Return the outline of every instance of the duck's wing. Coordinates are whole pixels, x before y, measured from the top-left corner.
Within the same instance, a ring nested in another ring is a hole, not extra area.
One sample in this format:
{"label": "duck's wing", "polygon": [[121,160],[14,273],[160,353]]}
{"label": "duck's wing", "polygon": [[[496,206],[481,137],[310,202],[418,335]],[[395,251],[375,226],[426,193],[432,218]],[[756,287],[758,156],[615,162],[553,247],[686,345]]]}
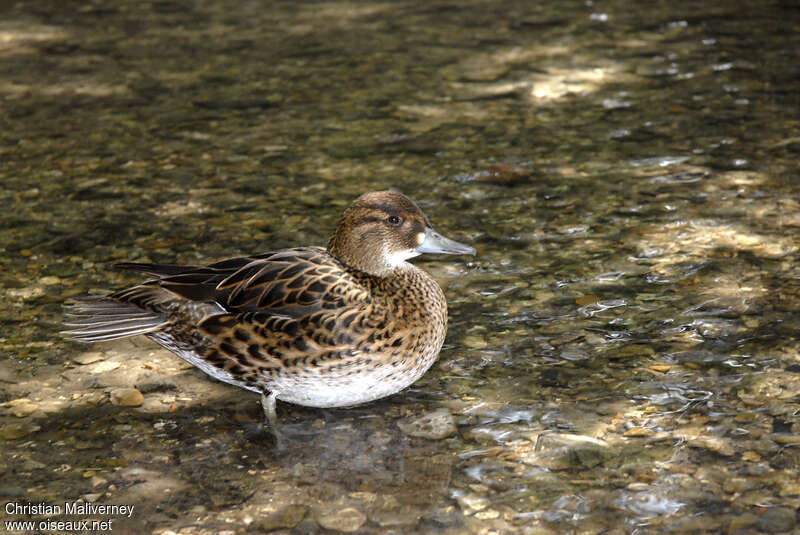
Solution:
{"label": "duck's wing", "polygon": [[255,256],[230,259],[206,266],[186,266],[159,264],[123,263],[115,267],[145,272],[155,276],[153,280],[103,296],[91,296],[72,299],[67,304],[68,319],[65,323],[69,330],[61,333],[76,341],[93,342],[157,332],[179,317],[187,324],[197,325],[207,318],[222,321],[244,314],[261,318],[265,331],[279,327],[274,321],[287,328],[283,320],[292,321],[320,312],[330,312],[336,315],[340,310],[369,300],[368,292],[344,266],[320,247],[306,247],[269,252]]}
{"label": "duck's wing", "polygon": [[112,294],[112,299],[135,300],[157,287],[189,301],[215,303],[230,313],[257,312],[298,318],[323,309],[334,309],[366,299],[366,293],[347,270],[323,249],[318,247],[304,247],[270,252],[251,257],[234,258],[206,266],[185,266],[150,264],[117,264],[121,268],[147,272],[159,277],[140,286]]}

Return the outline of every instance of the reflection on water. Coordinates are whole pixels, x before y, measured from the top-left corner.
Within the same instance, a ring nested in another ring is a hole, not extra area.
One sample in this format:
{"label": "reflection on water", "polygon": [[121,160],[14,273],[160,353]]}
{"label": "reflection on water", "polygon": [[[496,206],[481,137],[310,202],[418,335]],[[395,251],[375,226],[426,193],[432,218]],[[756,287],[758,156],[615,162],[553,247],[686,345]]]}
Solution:
{"label": "reflection on water", "polygon": [[[230,8],[213,2],[62,5],[14,4],[0,24],[0,93],[5,101],[0,196],[10,208],[0,213],[2,320],[0,375],[1,494],[17,501],[133,503],[137,514],[114,525],[119,533],[205,533],[259,531],[399,533],[789,533],[797,530],[800,489],[800,398],[798,241],[798,11],[787,3],[719,2],[707,5],[511,1],[500,17],[493,3],[243,3]],[[144,340],[88,348],[58,339],[64,298],[132,282],[107,266],[114,261],[200,262],[287,246],[324,243],[345,205],[366,190],[394,187],[416,198],[442,231],[461,233],[480,250],[477,258],[419,260],[444,285],[450,306],[450,330],[439,363],[408,392],[355,409],[327,411],[278,406],[292,444],[281,452],[260,430],[257,398],[209,380]],[[142,405],[120,403],[131,386],[142,394]]]}

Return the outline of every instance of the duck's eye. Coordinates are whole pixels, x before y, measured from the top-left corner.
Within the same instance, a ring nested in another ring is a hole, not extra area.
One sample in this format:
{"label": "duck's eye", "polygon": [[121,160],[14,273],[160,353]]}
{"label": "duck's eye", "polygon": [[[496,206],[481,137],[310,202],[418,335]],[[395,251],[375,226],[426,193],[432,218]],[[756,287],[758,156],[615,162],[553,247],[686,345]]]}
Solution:
{"label": "duck's eye", "polygon": [[397,216],[393,215],[386,217],[386,222],[391,226],[399,226],[403,223],[403,219]]}

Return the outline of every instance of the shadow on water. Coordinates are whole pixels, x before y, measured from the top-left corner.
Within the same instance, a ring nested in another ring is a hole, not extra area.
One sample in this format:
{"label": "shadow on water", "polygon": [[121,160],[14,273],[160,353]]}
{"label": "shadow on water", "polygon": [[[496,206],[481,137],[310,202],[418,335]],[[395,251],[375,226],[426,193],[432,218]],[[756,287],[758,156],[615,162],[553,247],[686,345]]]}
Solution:
{"label": "shadow on water", "polygon": [[[800,503],[800,362],[798,356],[798,243],[798,23],[800,12],[791,3],[733,2],[636,6],[621,2],[503,3],[502,14],[494,3],[246,2],[231,8],[215,2],[117,4],[30,2],[5,5],[0,30],[2,201],[15,209],[0,211],[1,415],[0,495],[11,502],[133,503],[133,519],[116,518],[115,532],[242,533],[248,530],[483,533],[788,533],[797,529]],[[80,350],[56,338],[64,298],[129,284],[134,280],[107,267],[114,261],[206,262],[247,252],[325,242],[343,208],[364,190],[396,187],[418,201],[439,230],[465,235],[480,249],[476,261],[420,261],[444,285],[450,306],[450,332],[439,362],[411,391],[349,411],[316,411],[281,405],[278,412],[296,439],[281,453],[257,430],[260,414],[256,397],[210,381],[149,344],[127,343]],[[133,385],[144,395],[140,408],[112,407],[108,398]],[[432,422],[445,422],[439,434],[424,436]]]}
{"label": "shadow on water", "polygon": [[[88,364],[38,376],[28,384],[41,384],[40,396],[30,392],[27,403],[45,400],[33,416],[35,422],[3,427],[6,440],[32,433],[6,452],[3,469],[8,481],[2,488],[6,500],[60,504],[78,497],[91,502],[107,493],[118,504],[134,504],[133,518],[115,518],[115,528],[131,533],[179,520],[182,526],[194,525],[192,518],[218,513],[233,505],[246,507],[237,513],[250,521],[278,499],[281,504],[299,504],[307,512],[313,503],[323,503],[321,522],[336,523],[338,512],[354,502],[374,522],[411,526],[432,515],[437,505],[446,498],[453,460],[440,442],[411,437],[401,432],[396,424],[424,409],[422,404],[412,400],[397,405],[397,397],[350,410],[311,410],[280,404],[281,446],[262,427],[263,414],[256,396],[206,379],[202,374],[182,366],[182,371],[160,370],[155,383],[146,381],[152,375],[127,371],[116,378],[128,377],[149,400],[139,409],[105,403],[107,389],[99,385]],[[170,353],[141,344],[147,356],[131,344],[115,344],[126,359],[121,369],[149,368],[159,370],[162,360],[173,361]],[[221,530],[229,520],[202,521],[204,529]],[[69,381],[57,387],[62,408],[58,410],[48,385]],[[26,403],[11,403],[11,410],[25,410]],[[53,520],[70,520],[69,516],[51,515]],[[98,360],[100,366],[115,360]]]}

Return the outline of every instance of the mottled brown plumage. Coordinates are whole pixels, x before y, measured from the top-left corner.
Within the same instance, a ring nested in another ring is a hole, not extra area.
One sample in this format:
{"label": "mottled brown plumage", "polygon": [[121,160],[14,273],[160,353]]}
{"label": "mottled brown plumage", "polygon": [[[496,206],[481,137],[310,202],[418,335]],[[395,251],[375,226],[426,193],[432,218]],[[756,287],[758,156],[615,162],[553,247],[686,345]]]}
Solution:
{"label": "mottled brown plumage", "polygon": [[405,260],[421,253],[474,254],[474,249],[435,234],[423,212],[406,197],[396,192],[374,192],[363,195],[346,210],[327,248],[303,247],[222,261],[208,266],[187,266],[144,264],[118,264],[122,268],[144,271],[158,278],[102,297],[89,297],[72,302],[69,336],[76,341],[93,342],[144,334],[219,380],[268,396],[262,399],[267,416],[273,420],[275,399],[312,407],[342,407],[370,401],[395,393],[417,380],[434,363],[446,334],[447,304],[439,286],[430,276]]}

